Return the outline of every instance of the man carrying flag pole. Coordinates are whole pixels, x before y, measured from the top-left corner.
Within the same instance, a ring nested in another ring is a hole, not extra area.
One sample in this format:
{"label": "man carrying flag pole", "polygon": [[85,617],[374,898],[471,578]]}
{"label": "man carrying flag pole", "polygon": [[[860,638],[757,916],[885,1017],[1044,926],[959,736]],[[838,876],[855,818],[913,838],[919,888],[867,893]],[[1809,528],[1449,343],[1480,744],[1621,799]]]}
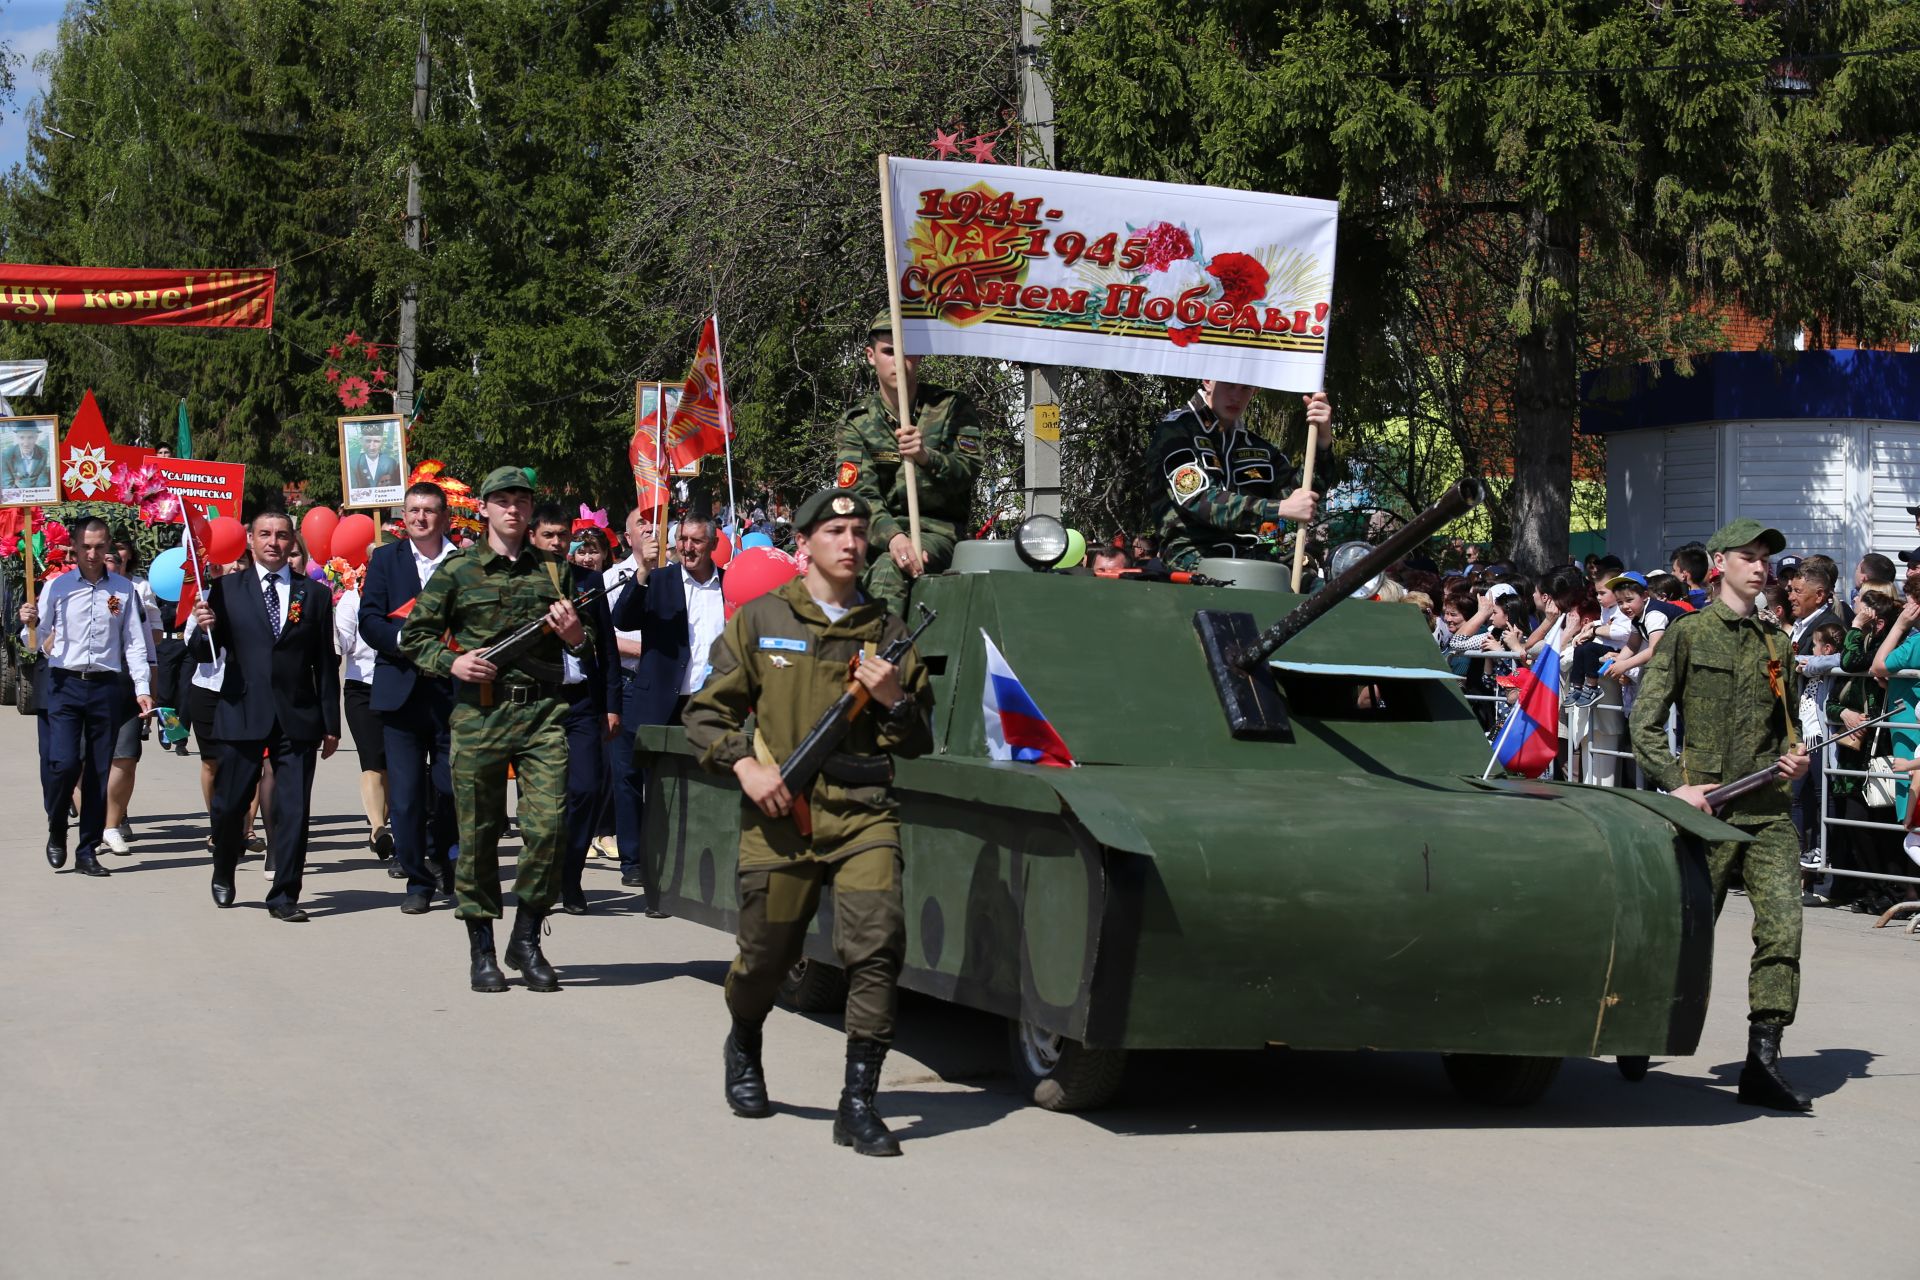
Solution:
{"label": "man carrying flag pole", "polygon": [[1558,645],[1566,621],[1563,616],[1547,637],[1539,659],[1532,668],[1523,668],[1514,676],[1516,699],[1494,744],[1493,754],[1482,777],[1489,777],[1497,763],[1508,771],[1541,778],[1551,767],[1559,752],[1560,671],[1561,662]]}

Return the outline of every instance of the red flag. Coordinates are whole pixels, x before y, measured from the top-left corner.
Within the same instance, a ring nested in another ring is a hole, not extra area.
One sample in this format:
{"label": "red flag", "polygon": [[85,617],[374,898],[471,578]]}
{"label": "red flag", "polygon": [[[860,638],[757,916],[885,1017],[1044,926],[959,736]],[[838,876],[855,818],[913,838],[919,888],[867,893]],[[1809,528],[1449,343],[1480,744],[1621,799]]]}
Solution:
{"label": "red flag", "polygon": [[731,433],[730,411],[725,394],[716,316],[709,316],[703,324],[693,368],[686,379],[684,393],[669,422],[666,443],[670,465],[676,469],[688,467],[700,458],[723,450]]}
{"label": "red flag", "polygon": [[205,517],[175,496],[175,500],[185,514],[182,544],[186,549],[190,573],[184,584],[176,610],[175,629],[183,629],[191,613],[194,603],[205,588],[204,562],[211,527]]}

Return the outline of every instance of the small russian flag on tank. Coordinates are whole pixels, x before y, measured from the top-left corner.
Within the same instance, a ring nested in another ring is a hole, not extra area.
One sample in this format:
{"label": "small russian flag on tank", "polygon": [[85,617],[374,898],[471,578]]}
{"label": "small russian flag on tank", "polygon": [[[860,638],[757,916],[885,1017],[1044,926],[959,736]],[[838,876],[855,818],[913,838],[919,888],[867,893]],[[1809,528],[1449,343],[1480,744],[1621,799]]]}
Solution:
{"label": "small russian flag on tank", "polygon": [[983,716],[989,758],[1062,767],[1077,765],[1063,740],[1032,699],[990,637],[982,630],[987,662],[983,694]]}

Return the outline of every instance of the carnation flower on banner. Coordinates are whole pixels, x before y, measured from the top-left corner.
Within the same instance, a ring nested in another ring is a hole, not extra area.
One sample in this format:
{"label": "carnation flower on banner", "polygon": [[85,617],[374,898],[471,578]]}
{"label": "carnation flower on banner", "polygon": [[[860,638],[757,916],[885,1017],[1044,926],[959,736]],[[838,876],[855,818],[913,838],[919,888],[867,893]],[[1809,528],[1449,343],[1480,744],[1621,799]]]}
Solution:
{"label": "carnation flower on banner", "polygon": [[728,446],[732,429],[729,407],[725,396],[717,316],[709,316],[703,324],[693,368],[686,379],[684,393],[669,422],[666,438],[667,455],[674,469],[688,467],[703,457],[724,451]]}

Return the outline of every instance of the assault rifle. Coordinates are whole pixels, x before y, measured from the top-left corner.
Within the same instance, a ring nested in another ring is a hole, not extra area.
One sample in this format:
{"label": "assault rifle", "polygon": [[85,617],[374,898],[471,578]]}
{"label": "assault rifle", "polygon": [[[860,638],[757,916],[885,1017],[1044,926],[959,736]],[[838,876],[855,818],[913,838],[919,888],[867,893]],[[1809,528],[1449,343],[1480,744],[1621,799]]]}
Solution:
{"label": "assault rifle", "polygon": [[[475,653],[502,672],[513,664],[551,629],[544,612],[541,616],[518,627],[499,640]],[[626,574],[609,583],[603,579],[599,584],[584,588],[573,596],[571,602],[576,611],[584,611],[604,595],[631,581],[634,575]],[[494,701],[493,682],[487,682],[480,687],[481,706],[490,707]]]}
{"label": "assault rifle", "polygon": [[[1777,761],[1765,768],[1722,785],[1707,792],[1704,799],[1711,808],[1718,810],[1733,800],[1766,786],[1778,778],[1782,772]],[[1905,700],[1895,700],[1888,709],[1878,716],[1864,721],[1858,726],[1806,745],[1806,754],[1810,756],[1831,744],[1894,718],[1909,710]]]}
{"label": "assault rifle", "polygon": [[[845,691],[820,717],[799,745],[780,767],[781,778],[792,799],[792,816],[802,835],[812,835],[810,810],[806,798],[807,788],[834,754],[856,718],[872,699],[869,690],[857,680],[850,677]],[[920,636],[937,619],[937,613],[924,604],[918,604],[922,620],[910,633],[897,639],[880,652],[879,658],[896,666]],[[890,777],[890,769],[874,771],[873,784],[884,784]]]}

